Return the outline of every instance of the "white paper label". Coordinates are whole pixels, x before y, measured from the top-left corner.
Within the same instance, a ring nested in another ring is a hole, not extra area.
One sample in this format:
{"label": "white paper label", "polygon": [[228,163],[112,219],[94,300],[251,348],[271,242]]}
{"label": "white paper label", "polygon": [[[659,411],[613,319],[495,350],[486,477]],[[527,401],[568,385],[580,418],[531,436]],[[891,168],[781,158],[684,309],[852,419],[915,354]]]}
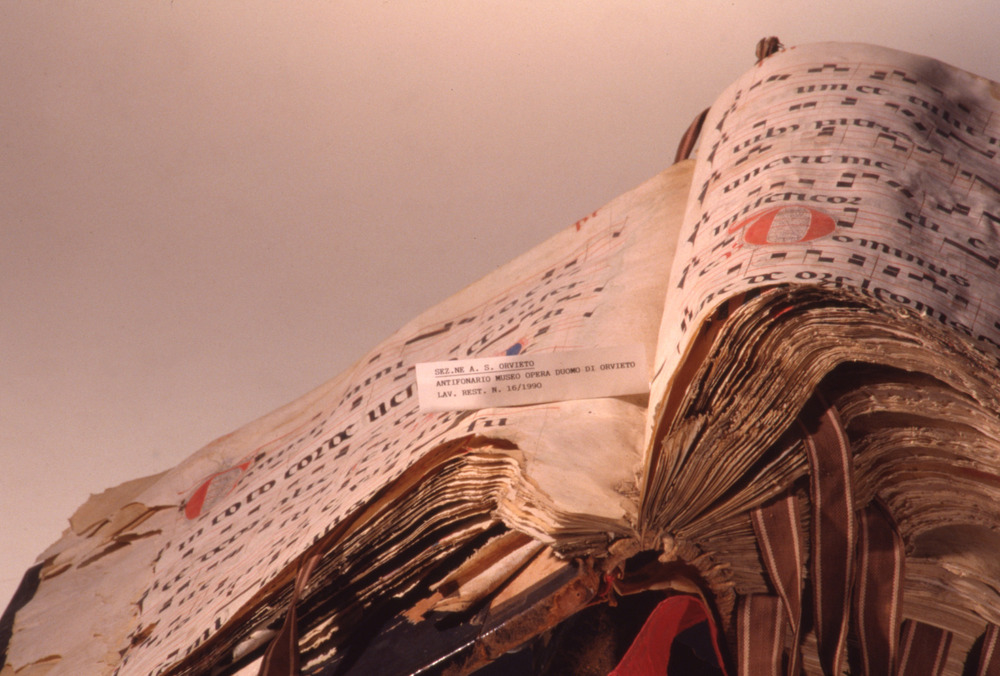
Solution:
{"label": "white paper label", "polygon": [[420,411],[427,412],[475,409],[644,393],[649,391],[644,346],[636,344],[629,346],[510,356],[422,363],[415,364]]}

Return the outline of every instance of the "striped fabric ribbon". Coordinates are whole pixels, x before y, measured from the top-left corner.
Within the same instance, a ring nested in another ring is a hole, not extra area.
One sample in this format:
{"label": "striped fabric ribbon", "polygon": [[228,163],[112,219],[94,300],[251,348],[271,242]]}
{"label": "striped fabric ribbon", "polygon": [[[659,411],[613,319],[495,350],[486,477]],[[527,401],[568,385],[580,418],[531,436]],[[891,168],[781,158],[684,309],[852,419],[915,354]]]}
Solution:
{"label": "striped fabric ribbon", "polygon": [[981,649],[981,654],[975,676],[1000,676],[1000,644],[1000,629],[997,625],[989,624],[983,638]]}
{"label": "striped fabric ribbon", "polygon": [[856,536],[857,531],[853,506],[852,457],[848,438],[836,410],[817,394],[809,401],[800,416],[798,423],[803,432],[806,452],[810,463],[811,533],[810,570],[813,588],[814,624],[817,637],[820,661],[825,674],[841,674],[848,624],[848,610],[854,567]]}
{"label": "striped fabric ribbon", "polygon": [[738,610],[737,631],[738,653],[738,676],[781,676],[784,636],[784,630],[787,619],[784,603],[776,596],[757,594],[741,597]]}
{"label": "striped fabric ribbon", "polygon": [[898,676],[940,676],[943,672],[947,659],[952,637],[950,632],[918,621],[908,620],[903,623]]}
{"label": "striped fabric ribbon", "polygon": [[[802,571],[804,563],[804,552],[803,535],[796,507],[796,498],[788,492],[785,496],[753,511],[751,515],[752,522],[766,570],[781,601],[785,615],[791,626],[793,637],[792,650],[788,665],[787,673],[791,676],[799,673],[800,653],[798,647],[801,634],[802,594]],[[777,634],[777,639],[783,642],[784,636],[783,631]]]}
{"label": "striped fabric ribbon", "polygon": [[859,512],[859,531],[857,579],[854,587],[853,611],[855,626],[859,641],[861,661],[865,676],[878,676],[895,673],[897,657],[897,638],[900,632],[903,568],[905,559],[902,539],[891,517],[880,501],[875,500]]}
{"label": "striped fabric ribbon", "polygon": [[[816,395],[804,409],[798,421],[810,466],[810,509],[809,573],[812,585],[813,625],[817,640],[821,668],[824,674],[842,674],[848,628],[852,618],[859,645],[862,672],[867,676],[881,676],[896,673],[897,643],[900,632],[904,554],[903,542],[888,511],[877,499],[854,514],[851,443],[835,409]],[[795,495],[791,491],[750,513],[766,575],[777,594],[792,636],[785,674],[795,676],[801,671],[802,603],[805,546]],[[784,651],[785,631],[775,631],[764,620],[764,601],[748,596],[737,625],[757,633],[759,641],[766,636],[779,643],[771,648],[759,647],[755,656],[746,653],[746,640],[740,640],[740,673],[778,673],[780,661],[765,662],[765,654],[780,656]],[[747,668],[743,664],[744,655],[752,660]]]}
{"label": "striped fabric ribbon", "polygon": [[[940,676],[946,668],[953,635],[949,631],[911,618],[903,621],[902,612],[905,544],[887,507],[877,497],[855,513],[853,509],[852,462],[849,440],[835,409],[816,396],[805,407],[799,421],[810,466],[810,510],[809,573],[812,588],[813,622],[822,673],[834,676],[844,673],[848,629],[851,625],[858,647],[850,666],[866,676]],[[803,536],[795,495],[789,492],[753,511],[750,515],[764,569],[775,595],[752,594],[741,597],[737,620],[737,655],[740,675],[780,675],[797,676],[801,673],[802,607],[804,556]],[[975,676],[1000,676],[1000,628],[989,624],[979,644]],[[785,646],[789,628],[793,639],[789,650]]]}

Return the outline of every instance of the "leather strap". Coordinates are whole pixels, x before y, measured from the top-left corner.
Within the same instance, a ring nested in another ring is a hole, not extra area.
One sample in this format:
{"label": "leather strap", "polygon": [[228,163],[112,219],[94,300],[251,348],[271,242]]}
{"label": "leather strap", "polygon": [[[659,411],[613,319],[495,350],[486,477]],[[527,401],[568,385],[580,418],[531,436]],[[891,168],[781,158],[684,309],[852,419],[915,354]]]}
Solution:
{"label": "leather strap", "polygon": [[288,609],[281,628],[269,645],[263,658],[258,676],[300,676],[300,657],[298,647],[298,639],[296,606],[315,567],[319,561],[321,554],[315,553],[301,560],[297,573]]}
{"label": "leather strap", "polygon": [[690,155],[696,143],[709,110],[707,107],[695,118],[682,137],[677,149],[675,156],[674,163],[687,159]]}

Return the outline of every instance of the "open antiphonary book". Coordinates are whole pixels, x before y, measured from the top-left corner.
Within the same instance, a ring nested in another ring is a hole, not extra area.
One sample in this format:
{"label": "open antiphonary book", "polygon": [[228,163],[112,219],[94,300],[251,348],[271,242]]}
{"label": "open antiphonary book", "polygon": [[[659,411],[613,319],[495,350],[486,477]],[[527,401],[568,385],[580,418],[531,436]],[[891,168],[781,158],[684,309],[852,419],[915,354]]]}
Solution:
{"label": "open antiphonary book", "polygon": [[535,673],[643,673],[641,664],[658,664],[659,673],[1000,674],[1000,238],[1000,86],[930,59],[864,45],[824,44],[782,50],[758,63],[717,98],[703,124],[696,157],[673,166],[406,325],[347,371],[312,393],[213,443],[168,472],[111,489],[81,506],[63,537],[38,558],[0,624],[4,674],[290,674]]}

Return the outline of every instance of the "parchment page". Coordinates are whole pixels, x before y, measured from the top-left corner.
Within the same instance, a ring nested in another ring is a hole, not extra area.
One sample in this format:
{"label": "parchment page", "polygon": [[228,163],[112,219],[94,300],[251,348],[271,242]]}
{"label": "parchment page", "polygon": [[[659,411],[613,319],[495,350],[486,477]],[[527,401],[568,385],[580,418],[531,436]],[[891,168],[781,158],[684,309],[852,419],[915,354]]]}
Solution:
{"label": "parchment page", "polygon": [[998,298],[1000,255],[1000,123],[999,85],[936,61],[891,50],[857,44],[822,44],[790,49],[769,58],[743,76],[716,101],[705,124],[692,190],[666,303],[651,400],[660,402],[699,329],[725,299],[777,284],[808,284],[848,289],[919,312],[994,349],[1000,345],[1000,304]]}
{"label": "parchment page", "polygon": [[[541,406],[524,429],[501,431],[519,417],[498,409],[420,414],[413,369],[417,362],[643,343],[651,365],[669,267],[691,168],[686,164],[664,172],[410,323],[362,359],[354,368],[305,397],[213,443],[139,493],[129,505],[103,519],[91,515],[46,553],[46,577],[34,600],[19,612],[8,660],[16,667],[42,661],[56,673],[158,674],[221,631],[242,605],[283,572],[310,546],[441,442],[471,434],[514,439],[520,447],[551,451],[554,444],[565,445],[563,460],[573,463],[599,438],[606,468],[593,472],[593,458],[584,457],[573,477],[587,473],[610,485],[637,475],[646,400],[590,400],[584,410],[594,421],[614,419],[607,435],[595,434],[593,425],[555,424],[563,413],[558,403]],[[538,469],[555,486],[558,472],[548,465]],[[62,608],[73,598],[74,619],[68,623]],[[564,417],[584,414],[578,402],[569,406]],[[608,457],[615,444],[608,434],[621,441],[618,455]],[[559,440],[546,439],[547,429],[559,429]],[[624,514],[621,504],[609,506],[613,513]]]}

